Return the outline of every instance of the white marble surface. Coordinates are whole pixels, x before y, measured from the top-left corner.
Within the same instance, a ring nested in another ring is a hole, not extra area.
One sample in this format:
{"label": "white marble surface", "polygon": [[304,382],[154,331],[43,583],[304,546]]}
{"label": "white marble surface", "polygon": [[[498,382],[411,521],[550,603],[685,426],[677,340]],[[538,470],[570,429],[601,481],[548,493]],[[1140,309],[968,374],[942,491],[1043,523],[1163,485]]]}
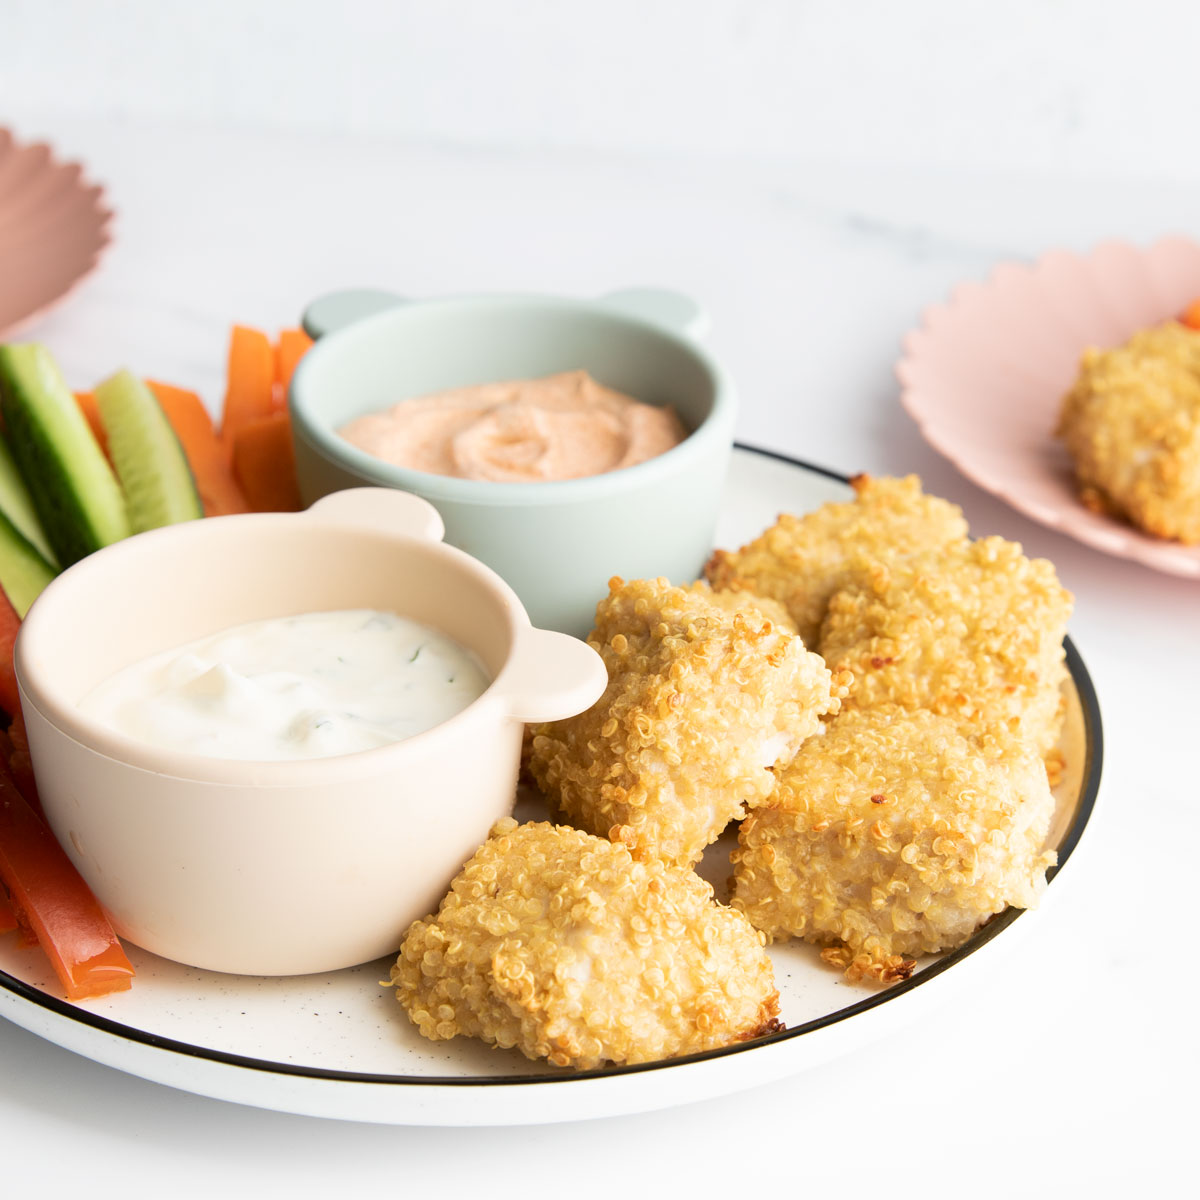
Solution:
{"label": "white marble surface", "polygon": [[174,122],[330,132],[340,137],[396,136],[465,145],[773,157],[1053,170],[1057,173],[1133,171],[1172,178],[1200,178],[1200,160],[1185,149],[1196,106],[1193,79],[1200,10],[1187,0],[924,0],[856,0],[852,5],[813,0],[338,0],[206,0],[202,5],[163,0],[4,0],[0,10],[5,49],[0,95],[7,116],[92,114],[119,121],[153,114]]}
{"label": "white marble surface", "polygon": [[[0,1180],[14,1196],[68,1174],[98,1195],[361,1194],[435,1187],[447,1195],[563,1189],[579,1194],[762,1191],[1013,1196],[1073,1185],[1181,1188],[1192,1154],[1197,1036],[1192,1010],[1198,975],[1187,926],[1200,802],[1192,745],[1200,711],[1200,586],[1106,557],[1032,524],[972,486],[927,448],[898,406],[892,368],[903,333],[959,280],[983,277],[994,262],[1116,235],[1143,241],[1170,231],[1200,236],[1200,185],[1145,148],[1108,163],[1077,148],[1098,145],[1111,122],[1122,145],[1134,138],[1089,67],[1069,89],[1087,119],[1074,149],[1017,154],[998,101],[987,112],[996,152],[897,154],[869,139],[859,155],[783,151],[787,129],[776,123],[743,153],[734,128],[707,149],[686,129],[669,145],[637,124],[577,121],[575,140],[546,133],[548,118],[469,139],[465,106],[452,129],[387,129],[252,110],[179,111],[186,88],[169,89],[161,113],[125,79],[107,92],[91,77],[74,102],[0,89],[18,131],[85,158],[119,210],[115,245],[100,274],[36,329],[80,386],[123,364],[218,395],[227,325],[235,319],[274,328],[292,321],[307,297],[344,284],[379,284],[417,295],[515,287],[589,294],[636,282],[662,283],[697,295],[714,314],[713,346],[737,376],[744,400],[738,436],[844,470],[920,471],[930,489],[962,503],[976,532],[1001,533],[1054,560],[1078,599],[1072,631],[1099,688],[1109,740],[1104,785],[1094,823],[1018,950],[969,1005],[946,1010],[895,1038],[799,1077],[745,1094],[656,1114],[542,1129],[414,1130],[315,1120],[223,1104],[144,1082],[86,1061],[0,1021]],[[1043,5],[1061,47],[1076,5]],[[1175,113],[1176,148],[1193,145],[1195,125]],[[36,44],[36,5],[12,5]],[[1164,39],[1166,63],[1181,64],[1180,41]],[[1039,122],[1021,101],[1017,113],[1033,138]],[[343,70],[331,90],[341,105],[350,86]],[[663,106],[649,103],[648,128],[660,129]],[[82,5],[49,6],[83,24]],[[871,107],[886,115],[890,96],[879,90]],[[1106,31],[1122,6],[1101,5]],[[1007,45],[1026,45],[1014,24]]]}

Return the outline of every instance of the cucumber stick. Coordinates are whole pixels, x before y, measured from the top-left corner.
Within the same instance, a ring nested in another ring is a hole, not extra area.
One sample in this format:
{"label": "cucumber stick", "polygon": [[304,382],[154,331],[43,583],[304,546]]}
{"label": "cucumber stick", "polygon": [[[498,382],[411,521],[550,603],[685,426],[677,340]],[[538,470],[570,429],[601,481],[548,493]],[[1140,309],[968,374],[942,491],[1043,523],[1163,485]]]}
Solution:
{"label": "cucumber stick", "polygon": [[94,394],[108,438],[109,452],[123,488],[131,526],[137,532],[203,516],[203,510],[192,473],[180,443],[155,396],[143,382],[125,369],[96,386]]}
{"label": "cucumber stick", "polygon": [[57,573],[56,569],[48,562],[5,514],[0,510],[0,585],[19,617],[23,619],[34,600]]}
{"label": "cucumber stick", "polygon": [[125,500],[116,478],[48,350],[37,344],[0,345],[0,411],[7,429],[8,441],[43,528],[58,561],[65,566],[110,543],[120,540],[131,532]]}
{"label": "cucumber stick", "polygon": [[16,529],[38,552],[52,566],[55,562],[55,556],[42,528],[30,495],[6,441],[0,438],[0,511]]}

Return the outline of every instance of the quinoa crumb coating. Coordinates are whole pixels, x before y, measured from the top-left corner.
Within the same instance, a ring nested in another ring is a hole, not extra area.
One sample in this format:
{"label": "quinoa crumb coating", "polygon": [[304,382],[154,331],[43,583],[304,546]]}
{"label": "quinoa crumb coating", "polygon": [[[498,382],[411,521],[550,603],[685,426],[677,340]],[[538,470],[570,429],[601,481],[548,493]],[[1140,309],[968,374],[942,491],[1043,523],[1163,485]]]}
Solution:
{"label": "quinoa crumb coating", "polygon": [[831,599],[817,646],[833,670],[853,673],[853,686],[843,706],[848,709],[895,703],[907,709],[924,708],[972,723],[1000,723],[1030,740],[1044,757],[1058,738],[1065,708],[1061,689],[1067,674],[1062,643],[1073,602],[1047,559],[1026,559],[1019,544],[990,536],[905,563],[864,568]]}
{"label": "quinoa crumb coating", "polygon": [[683,865],[696,862],[729,822],[766,797],[775,783],[770,768],[791,758],[805,739],[819,730],[821,716],[836,712],[849,681],[833,678],[820,658],[754,608],[730,611],[696,591],[672,586],[664,579],[625,581],[613,578],[609,595],[597,607],[596,625],[588,641],[603,657],[609,682],[600,700],[582,715],[535,727],[529,761],[531,774],[552,805],[572,823],[592,833],[624,843],[638,857],[656,856]]}
{"label": "quinoa crumb coating", "polygon": [[1040,758],[1030,746],[998,726],[969,732],[951,718],[922,711],[883,708],[840,715],[781,772],[777,793],[743,822],[734,859],[733,905],[772,940],[794,935],[829,947],[822,957],[846,968],[849,979],[888,983],[909,976],[918,955],[950,949],[962,943],[985,921],[1008,906],[1034,908],[1046,886],[1045,871],[1057,857],[1043,848],[1056,805]]}
{"label": "quinoa crumb coating", "polygon": [[1200,545],[1200,333],[1170,321],[1162,326],[1139,331],[1124,345],[1111,350],[1088,349],[1083,354],[1078,379],[1063,400],[1057,431],[1072,457],[1082,500],[1092,509],[1125,517],[1154,535]]}
{"label": "quinoa crumb coating", "polygon": [[399,1001],[423,1035],[435,1041],[469,1035],[562,1067],[590,1069],[607,1062],[619,1064],[648,1062],[724,1046],[780,1029],[773,969],[762,939],[741,914],[716,902],[711,887],[691,871],[655,861],[636,862],[624,847],[571,828],[543,823],[520,825],[505,818],[457,876],[436,915],[411,925],[390,976]]}
{"label": "quinoa crumb coating", "polygon": [[860,561],[891,562],[965,541],[968,527],[960,508],[943,499],[923,494],[918,476],[898,478],[858,475],[850,481],[856,493],[852,501],[826,504],[805,515],[781,514],[776,524],[738,551],[715,551],[705,568],[706,577],[716,591],[748,591],[780,601],[791,615],[806,646],[814,647],[829,599]]}
{"label": "quinoa crumb coating", "polygon": [[730,590],[718,591],[702,579],[690,585],[687,590],[704,598],[730,613],[752,611],[759,613],[766,617],[778,628],[794,635],[798,633],[796,624],[783,604],[775,599],[744,590]]}

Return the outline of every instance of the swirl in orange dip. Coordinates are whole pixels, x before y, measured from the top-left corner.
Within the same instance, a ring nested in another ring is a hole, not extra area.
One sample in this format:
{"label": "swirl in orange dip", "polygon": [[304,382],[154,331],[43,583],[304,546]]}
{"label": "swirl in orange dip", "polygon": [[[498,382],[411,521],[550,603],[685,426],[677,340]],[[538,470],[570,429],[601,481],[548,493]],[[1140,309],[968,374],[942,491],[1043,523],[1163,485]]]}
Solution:
{"label": "swirl in orange dip", "polygon": [[539,379],[499,382],[460,388],[401,401],[389,409],[358,418],[339,429],[340,435],[357,447],[396,466],[450,477],[497,482],[528,482],[568,480],[617,470],[653,458],[681,442],[687,434],[673,410],[645,404],[597,383],[586,371],[576,370]]}

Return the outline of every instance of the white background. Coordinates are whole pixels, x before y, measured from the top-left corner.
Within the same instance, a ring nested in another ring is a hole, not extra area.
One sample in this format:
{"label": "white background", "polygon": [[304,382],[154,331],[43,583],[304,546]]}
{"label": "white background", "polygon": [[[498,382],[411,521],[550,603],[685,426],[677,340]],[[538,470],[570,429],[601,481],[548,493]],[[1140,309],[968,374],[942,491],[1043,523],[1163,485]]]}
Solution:
{"label": "white background", "polygon": [[307,298],[337,286],[375,283],[416,295],[505,287],[589,294],[632,283],[660,283],[695,294],[714,315],[713,344],[742,386],[740,437],[846,470],[920,471],[930,489],[962,503],[976,532],[1001,533],[1054,560],[1078,599],[1072,630],[1099,687],[1109,741],[1104,788],[1094,825],[1015,952],[970,1001],[923,1019],[906,1033],[791,1081],[669,1112],[539,1129],[413,1130],[313,1120],[209,1101],[113,1072],[0,1022],[0,1188],[13,1196],[70,1176],[96,1195],[379,1194],[437,1187],[442,1194],[755,1192],[979,1196],[1187,1187],[1196,1104],[1195,962],[1189,921],[1200,819],[1192,742],[1200,716],[1200,586],[1105,557],[1030,523],[976,489],[926,447],[899,408],[891,370],[904,332],[959,281],[984,277],[994,263],[1118,236],[1142,242],[1171,231],[1200,236],[1200,8],[1182,3],[1005,3],[571,2],[105,3],[0,0],[0,122],[85,160],[117,209],[116,242],[100,273],[36,329],[81,387],[122,364],[218,395],[229,323],[291,324]]}

